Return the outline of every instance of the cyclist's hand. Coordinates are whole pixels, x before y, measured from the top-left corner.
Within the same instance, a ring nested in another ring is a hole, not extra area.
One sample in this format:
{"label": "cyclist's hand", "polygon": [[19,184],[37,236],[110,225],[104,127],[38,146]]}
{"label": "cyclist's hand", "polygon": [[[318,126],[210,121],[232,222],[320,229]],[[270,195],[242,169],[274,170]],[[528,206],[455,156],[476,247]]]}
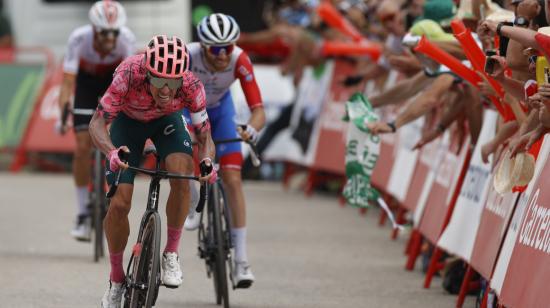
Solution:
{"label": "cyclist's hand", "polygon": [[109,161],[110,170],[114,172],[118,171],[119,168],[126,169],[128,168],[128,164],[124,163],[120,158],[118,154],[120,150],[121,150],[127,153],[131,153],[127,146],[122,146],[120,147],[112,150],[108,153],[107,157]]}
{"label": "cyclist's hand", "polygon": [[67,130],[67,126],[62,124],[60,120],[59,120],[55,122],[54,126],[54,130],[57,134],[62,135],[64,135],[65,134]]}
{"label": "cyclist's hand", "polygon": [[205,158],[203,159],[202,159],[199,165],[201,176],[199,177],[199,181],[203,182],[207,182],[211,184],[215,183],[217,179],[217,172],[212,163],[212,160],[209,158]]}
{"label": "cyclist's hand", "polygon": [[246,125],[244,128],[239,126],[238,128],[237,126],[237,130],[241,137],[244,141],[249,141],[255,144],[258,138],[258,132],[255,128],[250,125]]}

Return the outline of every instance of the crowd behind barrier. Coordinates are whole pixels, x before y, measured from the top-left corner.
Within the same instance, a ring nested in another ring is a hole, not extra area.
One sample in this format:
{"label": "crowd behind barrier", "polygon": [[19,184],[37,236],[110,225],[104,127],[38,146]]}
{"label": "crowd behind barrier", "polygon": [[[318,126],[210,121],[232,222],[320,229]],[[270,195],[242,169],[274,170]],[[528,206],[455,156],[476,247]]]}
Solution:
{"label": "crowd behind barrier", "polygon": [[[381,135],[380,154],[370,181],[397,214],[398,223],[411,225],[411,230],[406,248],[405,270],[413,270],[421,256],[426,274],[423,286],[428,289],[436,273],[445,274],[458,258],[460,269],[457,306],[462,306],[466,293],[478,293],[481,307],[547,307],[550,300],[546,285],[550,278],[550,213],[544,179],[550,175],[550,140],[546,135],[550,130],[550,87],[547,82],[550,70],[544,56],[549,54],[548,3],[535,0],[499,1],[502,8],[490,1],[404,0],[336,1],[280,1],[278,8],[282,12],[266,31],[255,33],[244,33],[239,42],[253,57],[256,51],[263,57],[286,58],[281,70],[292,78],[296,88],[295,102],[284,106],[279,119],[272,122],[258,143],[264,160],[286,162],[285,182],[294,169],[307,170],[305,192],[310,195],[315,188],[330,179],[345,183],[346,132],[349,124],[343,121],[346,101],[357,91],[368,98],[380,116],[380,121],[369,126],[370,133]],[[72,135],[55,136],[55,105],[61,75],[52,73],[47,75],[12,167],[16,171],[24,164],[25,152],[70,152],[74,146]],[[498,49],[497,55],[487,57],[483,51]],[[266,50],[265,44],[274,44],[282,48]],[[535,90],[530,89],[530,80],[535,80]],[[399,233],[394,229],[392,239]],[[529,21],[527,25],[519,17]]]}

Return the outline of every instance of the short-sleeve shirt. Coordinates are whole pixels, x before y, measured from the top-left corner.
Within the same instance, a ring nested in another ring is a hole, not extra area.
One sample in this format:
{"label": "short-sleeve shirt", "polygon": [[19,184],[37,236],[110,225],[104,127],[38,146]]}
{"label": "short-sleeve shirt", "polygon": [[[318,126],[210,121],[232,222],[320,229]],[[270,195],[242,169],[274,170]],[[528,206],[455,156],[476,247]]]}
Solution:
{"label": "short-sleeve shirt", "polygon": [[187,45],[190,56],[190,70],[200,79],[204,86],[206,94],[207,108],[213,108],[219,106],[223,97],[229,89],[232,83],[237,79],[239,80],[249,107],[251,109],[262,106],[262,101],[259,89],[254,74],[252,64],[247,54],[240,48],[236,46],[231,54],[229,65],[224,70],[219,72],[211,71],[207,65],[203,49],[199,43],[191,43]]}
{"label": "short-sleeve shirt", "polygon": [[117,38],[115,49],[103,57],[93,48],[94,36],[94,31],[92,25],[88,25],[77,28],[73,31],[69,38],[63,65],[63,72],[76,75],[80,72],[84,72],[92,76],[103,77],[111,75],[117,66],[127,57],[135,54],[135,35],[126,27],[122,27]]}
{"label": "short-sleeve shirt", "polygon": [[139,54],[125,59],[117,68],[114,74],[112,82],[102,98],[98,107],[98,114],[110,122],[121,112],[133,119],[146,122],[159,118],[163,116],[186,108],[192,113],[206,113],[206,102],[204,88],[199,79],[193,75],[190,71],[186,71],[182,79],[182,85],[176,92],[174,99],[169,103],[162,106],[157,105],[154,100],[149,89],[150,85],[146,77],[147,71],[145,64],[145,54]]}

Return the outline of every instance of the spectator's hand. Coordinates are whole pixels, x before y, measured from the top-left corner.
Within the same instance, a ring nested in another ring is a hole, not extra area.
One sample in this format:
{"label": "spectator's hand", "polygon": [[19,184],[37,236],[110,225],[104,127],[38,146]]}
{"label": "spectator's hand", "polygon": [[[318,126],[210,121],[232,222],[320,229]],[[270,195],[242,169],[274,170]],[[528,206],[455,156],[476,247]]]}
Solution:
{"label": "spectator's hand", "polygon": [[537,93],[533,95],[529,97],[528,96],[527,102],[528,106],[533,109],[537,109],[541,107],[543,99],[543,97],[538,93]]}
{"label": "spectator's hand", "polygon": [[494,55],[489,58],[497,60],[495,64],[493,72],[490,76],[496,79],[500,80],[504,78],[504,72],[507,66],[506,61],[507,60],[503,57]]}
{"label": "spectator's hand", "polygon": [[476,73],[480,76],[481,80],[478,84],[479,89],[482,94],[487,97],[492,96],[497,96],[497,93],[488,81],[484,74],[479,72]]}
{"label": "spectator's hand", "polygon": [[525,135],[512,139],[510,143],[509,142],[510,154],[509,152],[510,157],[514,157],[517,153],[524,152],[525,152],[527,148],[526,146],[528,143],[530,138],[530,134],[525,134]]}
{"label": "spectator's hand", "polygon": [[498,23],[494,21],[485,20],[478,26],[477,31],[478,35],[482,36],[483,37],[490,36],[494,36],[496,33],[496,29],[498,25]]}
{"label": "spectator's hand", "polygon": [[380,134],[388,133],[392,133],[393,131],[392,129],[387,123],[378,121],[378,122],[367,123],[367,127],[371,133],[375,135]]}
{"label": "spectator's hand", "polygon": [[541,85],[538,88],[538,93],[536,93],[540,95],[540,100],[544,103],[546,104],[547,102],[545,101],[550,100],[550,84],[546,83]]}
{"label": "spectator's hand", "polygon": [[426,133],[428,134],[423,135],[419,141],[414,145],[413,150],[418,150],[422,148],[426,144],[431,142],[441,135],[441,131],[440,131],[436,129],[431,129],[431,130]]}
{"label": "spectator's hand", "polygon": [[488,142],[481,147],[481,154],[482,160],[485,164],[489,163],[489,155],[493,154],[496,150],[497,148],[493,142]]}

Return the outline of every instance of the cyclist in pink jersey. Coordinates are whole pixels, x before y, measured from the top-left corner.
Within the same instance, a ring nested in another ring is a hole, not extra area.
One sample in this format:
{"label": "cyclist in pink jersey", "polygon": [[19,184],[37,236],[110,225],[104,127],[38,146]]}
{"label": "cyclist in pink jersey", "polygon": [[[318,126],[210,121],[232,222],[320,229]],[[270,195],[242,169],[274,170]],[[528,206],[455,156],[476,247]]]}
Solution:
{"label": "cyclist in pink jersey", "polygon": [[[135,55],[122,62],[116,70],[111,84],[102,98],[91,120],[89,130],[94,144],[108,157],[107,170],[107,181],[113,183],[116,169],[128,167],[119,159],[118,152],[122,150],[129,153],[128,165],[139,165],[146,139],[152,140],[168,171],[193,175],[192,144],[181,109],[186,108],[190,113],[199,148],[198,153],[201,165],[210,164],[215,153],[210,131],[210,123],[205,108],[205,95],[203,85],[188,69],[188,49],[178,37],[155,36],[147,46],[145,54]],[[129,232],[128,214],[130,210],[135,172],[128,170],[122,172],[120,184],[116,193],[112,198],[104,223],[104,227],[109,249],[111,266],[110,285],[102,300],[102,307],[120,307],[125,277],[122,265],[123,253],[127,243]],[[183,281],[182,273],[179,262],[178,249],[184,221],[189,209],[190,198],[189,183],[184,180],[169,180],[171,188],[166,207],[167,223],[167,240],[162,259],[162,279],[165,286],[178,287]],[[214,169],[211,174],[201,179],[213,182],[217,176]],[[111,123],[110,132],[107,131],[107,123]]]}
{"label": "cyclist in pink jersey", "polygon": [[[98,1],[91,8],[88,14],[92,25],[85,25],[74,30],[70,35],[63,64],[63,78],[59,98],[59,105],[61,110],[70,105],[71,96],[74,92],[73,121],[73,127],[76,139],[76,146],[73,158],[73,174],[77,196],[77,215],[76,224],[70,234],[78,240],[89,241],[91,233],[91,222],[88,205],[88,185],[91,179],[90,170],[90,152],[92,147],[88,129],[88,125],[99,100],[111,82],[113,73],[122,60],[135,52],[135,38],[133,33],[124,26],[126,22],[126,14],[122,5],[116,1]],[[66,131],[67,127],[60,127],[62,134]]]}
{"label": "cyclist in pink jersey", "polygon": [[[251,111],[251,115],[245,130],[240,131],[241,137],[246,140],[250,139],[255,142],[259,132],[265,124],[265,115],[259,88],[256,82],[251,61],[246,53],[234,44],[240,35],[239,26],[231,16],[217,13],[204,17],[197,27],[200,43],[192,43],[188,45],[191,59],[190,64],[190,70],[203,82],[206,92],[207,110],[212,126],[212,135],[215,140],[231,139],[238,137],[236,124],[234,122],[235,110],[229,89],[232,83],[238,79],[240,83]],[[220,160],[221,174],[232,215],[231,224],[231,233],[235,248],[234,261],[235,261],[232,280],[237,288],[248,288],[254,282],[254,276],[250,268],[246,251],[246,211],[244,194],[242,189],[241,166],[243,161],[240,142],[216,146],[216,154]],[[184,226],[188,230],[194,230],[199,226],[200,217],[192,208]]]}

